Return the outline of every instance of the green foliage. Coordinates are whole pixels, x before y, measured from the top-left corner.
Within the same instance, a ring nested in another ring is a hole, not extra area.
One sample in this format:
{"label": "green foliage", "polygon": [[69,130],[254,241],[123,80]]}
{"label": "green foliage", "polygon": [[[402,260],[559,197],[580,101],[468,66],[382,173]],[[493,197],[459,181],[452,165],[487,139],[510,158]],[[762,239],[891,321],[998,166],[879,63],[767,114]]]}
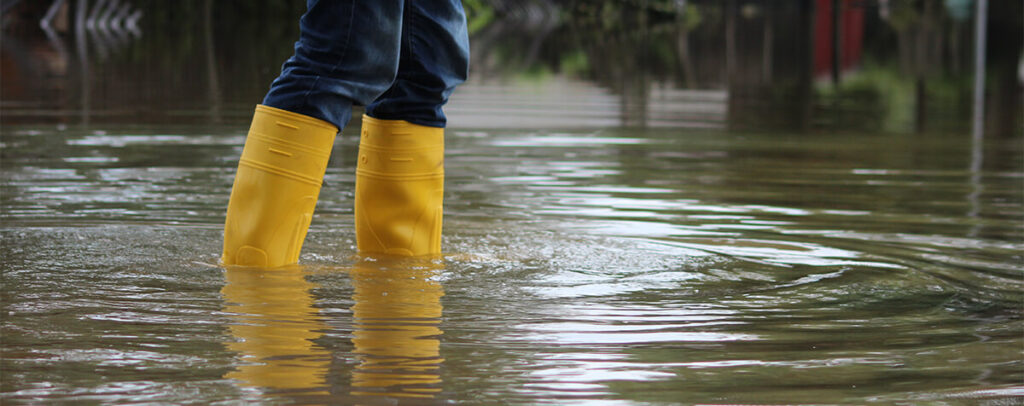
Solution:
{"label": "green foliage", "polygon": [[486,4],[483,0],[464,0],[463,5],[467,16],[468,26],[468,30],[471,35],[476,33],[493,22],[496,16],[494,8],[490,4]]}
{"label": "green foliage", "polygon": [[559,67],[561,72],[571,76],[582,77],[584,73],[588,71],[589,67],[589,59],[586,53],[583,50],[577,49],[562,56],[559,62]]}
{"label": "green foliage", "polygon": [[827,104],[841,103],[839,110],[848,112],[850,105],[859,107],[858,111],[851,115],[854,120],[861,121],[862,128],[866,123],[877,130],[888,132],[904,132],[913,127],[914,109],[915,105],[914,94],[914,83],[901,74],[897,67],[886,67],[875,65],[868,65],[861,70],[844,79],[838,87],[829,86],[819,86],[816,90],[818,99]]}
{"label": "green foliage", "polygon": [[701,23],[703,18],[700,10],[695,4],[689,3],[691,4],[687,4],[681,16],[683,20],[683,27],[687,30],[691,31],[697,28]]}
{"label": "green foliage", "polygon": [[889,3],[891,7],[889,23],[892,27],[898,30],[906,29],[919,22],[921,18],[920,13],[915,6],[915,2],[903,1]]}

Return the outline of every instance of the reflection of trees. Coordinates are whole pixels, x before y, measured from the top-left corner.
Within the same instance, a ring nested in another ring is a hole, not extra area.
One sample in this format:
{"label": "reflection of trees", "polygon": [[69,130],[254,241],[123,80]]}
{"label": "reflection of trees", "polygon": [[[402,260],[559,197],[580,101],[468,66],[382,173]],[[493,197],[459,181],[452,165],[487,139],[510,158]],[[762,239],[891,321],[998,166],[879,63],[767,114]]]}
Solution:
{"label": "reflection of trees", "polygon": [[723,29],[727,37],[732,37],[736,43],[730,47],[736,50],[727,57],[735,67],[727,82],[729,93],[729,121],[731,126],[742,128],[776,128],[804,130],[811,126],[813,101],[812,88],[813,75],[812,66],[813,56],[814,8],[812,0],[780,3],[762,3],[762,8],[750,9],[750,2],[729,1],[726,20],[733,21]]}
{"label": "reflection of trees", "polygon": [[[803,129],[815,126],[859,127],[867,123],[890,123],[872,128],[897,129],[962,126],[969,114],[968,99],[972,37],[970,10],[951,0],[888,1],[819,0],[469,0],[465,2],[470,19],[474,77],[539,78],[554,72],[591,80],[621,96],[624,123],[643,123],[650,110],[652,87],[729,90],[729,123],[736,127]],[[4,67],[4,99],[26,101],[48,108],[75,110],[89,104],[90,115],[155,118],[188,115],[203,119],[236,118],[244,122],[291,51],[304,5],[300,2],[225,0],[129,0],[144,15],[137,25],[146,33],[113,53],[91,41],[80,41],[75,33],[76,15],[82,4],[119,3],[113,0],[65,0],[66,13],[57,12],[48,18],[55,30],[46,34],[37,27],[53,2],[20,2],[25,12],[5,14]],[[989,79],[990,132],[1008,134],[1020,127],[1021,86],[1016,79],[1022,44],[1021,1],[993,1],[990,12]],[[871,73],[857,79],[857,70],[843,72],[838,86],[813,87],[814,30],[824,4],[864,9],[864,57],[860,65]],[[47,34],[68,44],[62,63],[53,59],[62,52],[47,45]],[[74,61],[82,55],[92,56],[91,66]],[[20,72],[26,80],[10,80]]]}
{"label": "reflection of trees", "polygon": [[1024,13],[1024,2],[1014,1],[990,1],[988,45],[990,86],[991,93],[986,104],[991,112],[987,117],[988,132],[998,135],[1022,135],[1022,96],[1024,92],[1021,81],[1018,77],[1024,48],[1024,22],[1021,17]]}
{"label": "reflection of trees", "polygon": [[[730,2],[637,0],[628,2],[610,1],[563,1],[565,18],[546,38],[537,58],[527,57],[522,50],[537,49],[536,45],[525,46],[526,38],[539,30],[525,30],[521,33],[499,20],[488,28],[502,33],[486,32],[475,37],[474,50],[480,59],[498,61],[487,64],[486,72],[500,77],[524,72],[560,72],[576,75],[595,82],[620,96],[621,122],[627,125],[645,125],[650,114],[651,92],[655,85],[691,89],[731,89],[733,83],[766,85],[772,76],[779,76],[785,89],[791,88],[787,76],[810,78],[808,73],[793,55],[806,54],[807,41],[796,41],[797,46],[775,47],[772,38],[782,37],[788,40],[807,32],[794,32],[792,21],[800,8],[788,2],[773,6],[782,10],[749,7],[763,2]],[[522,67],[508,61],[535,61],[539,66]],[[503,38],[493,44],[488,38]],[[776,98],[789,100],[793,97],[783,96]],[[778,23],[768,18],[780,18]],[[478,62],[476,72],[481,73]]]}
{"label": "reflection of trees", "polygon": [[[729,123],[735,127],[802,129],[822,126],[851,129],[894,130],[965,127],[969,113],[969,71],[971,30],[963,28],[971,22],[955,16],[954,2],[935,0],[892,2],[836,0],[807,0],[780,2],[763,0],[689,1],[647,0],[614,1],[558,1],[564,11],[559,25],[541,30],[506,18],[501,14],[474,36],[475,72],[495,76],[511,76],[529,72],[561,72],[581,76],[611,90],[622,97],[623,123],[642,123],[649,107],[651,88],[658,84],[682,88],[729,89]],[[1020,2],[994,2],[991,31],[1005,34],[990,37],[1007,39],[989,42],[991,60],[1000,60],[989,71],[998,73],[1000,86],[992,86],[990,126],[1000,123],[998,133],[1007,134],[1017,118],[1004,112],[1019,111],[1021,91],[1013,76],[1020,56],[1021,28],[1020,16]],[[827,49],[815,49],[815,27],[832,22],[831,4],[839,4],[837,11],[861,10],[864,14],[863,41],[865,53],[858,65],[836,77],[839,86],[816,86],[812,64],[816,52],[831,52]],[[862,66],[868,66],[867,75],[858,74]]]}
{"label": "reflection of trees", "polygon": [[[471,44],[473,59],[470,63],[475,76],[498,76],[528,71],[539,65],[548,65],[551,61],[541,59],[542,46],[547,54],[551,54],[553,42],[558,42],[558,35],[551,35],[561,25],[559,9],[549,2],[498,2],[493,6],[477,6],[469,8],[470,27],[473,32]],[[475,17],[487,20],[487,24],[474,30],[477,25],[471,19]],[[469,2],[474,5],[479,2]]]}
{"label": "reflection of trees", "polygon": [[[142,10],[140,19],[137,14],[126,14],[125,2],[113,0],[76,0],[62,2],[66,11],[56,12],[52,22],[58,39],[74,45],[65,60],[55,60],[51,52],[28,52],[21,65],[66,66],[63,70],[44,70],[48,75],[40,75],[38,69],[25,69],[26,77],[17,89],[10,85],[12,75],[22,71],[4,69],[4,98],[48,109],[56,114],[69,110],[82,110],[82,122],[110,117],[138,119],[179,120],[183,114],[216,119],[220,116],[208,106],[217,106],[220,100],[234,100],[245,106],[245,115],[251,115],[250,108],[260,100],[283,61],[291,52],[298,29],[298,18],[304,10],[303,3],[275,2],[188,0],[169,2],[158,0],[131,0],[132,10]],[[4,16],[14,21],[5,28],[4,59],[14,55],[8,45],[29,44],[44,50],[45,32],[33,29],[47,10],[48,2],[22,2],[23,12]],[[123,26],[130,16],[136,29],[146,32],[129,41],[117,31],[101,27],[103,21],[111,21],[112,26]],[[19,119],[8,114],[7,123]],[[11,32],[14,40],[6,39]]]}
{"label": "reflection of trees", "polygon": [[[292,46],[298,34],[298,18],[306,9],[301,2],[274,2],[189,0],[169,3],[156,0],[145,1],[147,12],[144,24],[148,31],[162,34],[148,36],[122,57],[121,63],[110,64],[98,82],[102,84],[119,81],[112,78],[127,78],[132,85],[141,87],[145,92],[117,89],[111,89],[118,105],[140,103],[158,114],[186,115],[216,119],[221,117],[209,108],[224,100],[225,113],[236,112],[242,120],[251,115],[251,107],[260,101],[283,62],[292,53]],[[161,107],[175,111],[164,112]]]}
{"label": "reflection of trees", "polygon": [[[973,4],[969,2],[923,0],[914,2],[888,2],[888,7],[881,9],[876,19],[867,19],[865,29],[866,67],[834,89],[824,89],[818,95],[828,104],[854,99],[865,109],[873,110],[879,129],[900,131],[911,129],[921,132],[938,129],[962,132],[968,129],[967,122],[971,112],[970,100],[973,50],[971,45],[973,40]],[[1021,91],[1013,73],[1021,52],[1022,25],[1020,19],[1006,19],[1006,15],[1021,15],[1020,2],[992,2],[993,6],[989,13],[989,37],[999,36],[988,42],[988,70],[990,98],[986,104],[994,111],[988,116],[992,134],[1009,135],[1018,114],[1004,115],[1006,106],[1019,112]],[[845,124],[854,121],[865,122],[863,117],[843,115],[846,111],[840,109],[827,112],[836,123]]]}

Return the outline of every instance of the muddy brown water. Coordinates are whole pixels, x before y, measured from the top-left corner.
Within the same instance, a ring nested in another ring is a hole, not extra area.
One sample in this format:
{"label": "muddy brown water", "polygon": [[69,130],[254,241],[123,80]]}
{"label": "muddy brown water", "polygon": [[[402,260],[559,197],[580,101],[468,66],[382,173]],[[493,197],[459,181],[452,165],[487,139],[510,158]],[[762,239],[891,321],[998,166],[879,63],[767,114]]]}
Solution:
{"label": "muddy brown water", "polygon": [[277,270],[227,269],[217,266],[223,217],[245,126],[207,125],[5,126],[3,130],[2,225],[2,402],[211,403],[241,400],[274,403],[488,404],[827,403],[1018,403],[1024,393],[1024,301],[1024,171],[1020,139],[990,139],[974,154],[969,136],[850,134],[756,134],[713,130],[605,128],[556,130],[451,128],[448,133],[444,259],[417,262],[356,258],[351,210],[357,134],[348,130],[338,140],[300,266]]}

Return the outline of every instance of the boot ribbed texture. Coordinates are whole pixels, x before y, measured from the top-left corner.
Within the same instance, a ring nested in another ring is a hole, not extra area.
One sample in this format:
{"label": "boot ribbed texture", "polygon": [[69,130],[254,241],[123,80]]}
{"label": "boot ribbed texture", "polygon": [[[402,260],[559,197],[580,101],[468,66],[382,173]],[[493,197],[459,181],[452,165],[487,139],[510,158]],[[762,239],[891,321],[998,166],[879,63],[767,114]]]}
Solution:
{"label": "boot ribbed texture", "polygon": [[358,156],[355,201],[355,222],[358,251],[363,254],[383,254],[409,256],[433,255],[440,254],[440,241],[442,225],[442,206],[444,177],[443,158],[444,152],[443,129],[418,125],[400,120],[380,120],[364,115]]}
{"label": "boot ribbed texture", "polygon": [[296,263],[312,217],[337,130],[333,125],[318,119],[266,106],[260,105],[256,109],[246,141],[232,189],[225,225],[222,264],[227,265],[274,267]]}

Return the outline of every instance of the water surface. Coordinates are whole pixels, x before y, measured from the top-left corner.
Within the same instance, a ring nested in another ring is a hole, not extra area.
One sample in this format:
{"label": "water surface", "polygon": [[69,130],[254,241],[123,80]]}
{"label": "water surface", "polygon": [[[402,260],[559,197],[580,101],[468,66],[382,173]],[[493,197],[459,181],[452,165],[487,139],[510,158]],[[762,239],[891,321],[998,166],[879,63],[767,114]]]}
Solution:
{"label": "water surface", "polygon": [[352,214],[356,135],[348,130],[338,140],[300,265],[277,270],[225,269],[216,265],[223,217],[245,130],[244,126],[66,126],[5,126],[2,141],[2,373],[2,403],[99,402],[211,403],[240,399],[278,403],[434,404],[451,402],[572,404],[727,403],[851,403],[878,402],[1012,404],[1024,397],[1024,280],[1024,149],[1019,138],[990,138],[979,148],[963,136],[844,134],[763,134],[705,130],[612,128],[555,130],[452,128],[448,134],[444,259],[429,262],[356,258]]}

